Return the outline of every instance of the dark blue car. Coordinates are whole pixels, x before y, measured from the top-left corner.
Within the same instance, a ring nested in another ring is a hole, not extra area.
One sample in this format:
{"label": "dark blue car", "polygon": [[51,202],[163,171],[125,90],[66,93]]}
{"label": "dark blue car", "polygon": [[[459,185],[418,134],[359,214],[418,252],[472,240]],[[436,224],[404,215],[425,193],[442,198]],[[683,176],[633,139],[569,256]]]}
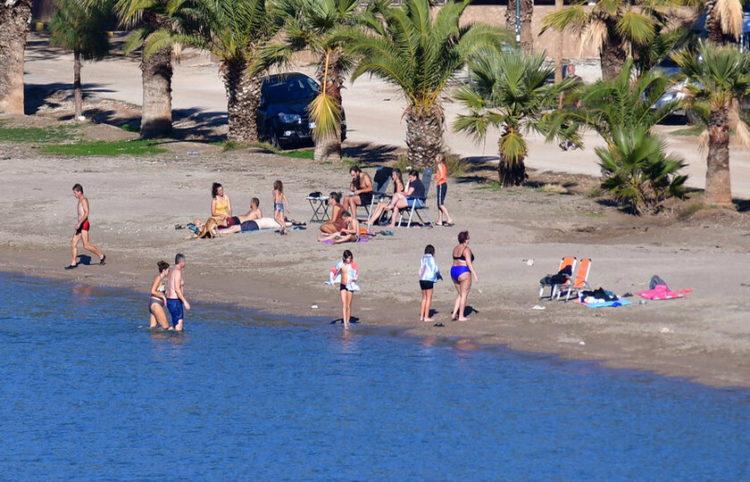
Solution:
{"label": "dark blue car", "polygon": [[[260,106],[257,115],[257,121],[260,139],[268,142],[279,149],[294,144],[313,144],[312,131],[314,125],[309,119],[307,108],[314,98],[318,95],[319,84],[309,76],[299,73],[286,73],[267,76],[263,81]],[[346,124],[344,116],[341,137],[343,142],[346,135]]]}

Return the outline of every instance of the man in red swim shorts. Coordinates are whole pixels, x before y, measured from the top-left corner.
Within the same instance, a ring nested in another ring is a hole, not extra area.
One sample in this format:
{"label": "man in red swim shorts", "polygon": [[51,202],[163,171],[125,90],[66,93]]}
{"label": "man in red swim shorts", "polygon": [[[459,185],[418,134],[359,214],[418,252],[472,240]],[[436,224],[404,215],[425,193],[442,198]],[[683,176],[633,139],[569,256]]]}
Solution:
{"label": "man in red swim shorts", "polygon": [[73,194],[78,200],[78,222],[75,227],[72,242],[72,263],[64,268],[67,269],[73,269],[78,266],[77,257],[78,259],[77,247],[78,244],[82,239],[84,248],[95,254],[99,257],[99,264],[104,266],[106,257],[103,253],[93,246],[89,244],[89,234],[90,224],[88,219],[89,213],[89,204],[87,199],[84,195],[82,185],[77,183],[73,187]]}

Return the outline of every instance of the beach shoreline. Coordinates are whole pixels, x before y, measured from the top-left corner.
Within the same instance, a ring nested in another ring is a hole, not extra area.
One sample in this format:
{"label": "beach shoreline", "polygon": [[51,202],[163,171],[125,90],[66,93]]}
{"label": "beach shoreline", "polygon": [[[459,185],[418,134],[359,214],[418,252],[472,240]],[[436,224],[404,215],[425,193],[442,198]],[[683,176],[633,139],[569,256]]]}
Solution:
{"label": "beach shoreline", "polygon": [[[176,252],[187,254],[186,291],[187,299],[236,305],[275,315],[339,318],[341,309],[336,291],[323,283],[344,249],[351,249],[360,267],[362,292],[354,296],[353,313],[364,326],[390,327],[418,337],[434,337],[503,346],[520,351],[556,354],[566,358],[600,360],[603,365],[686,378],[709,385],[750,387],[750,328],[746,321],[748,287],[743,267],[750,265],[750,224],[746,213],[701,212],[684,220],[663,216],[634,218],[582,195],[528,188],[495,190],[472,178],[450,178],[447,205],[458,224],[451,228],[396,228],[394,236],[377,236],[368,242],[333,247],[315,242],[319,225],[308,222],[307,229],[281,237],[271,232],[231,235],[212,240],[186,240],[187,232],[173,227],[208,215],[211,182],[221,182],[232,199],[235,212],[245,212],[252,196],[261,198],[261,208],[268,211],[273,180],[282,178],[291,204],[291,218],[306,222],[312,213],[306,199],[308,192],[344,191],[349,181],[346,164],[324,164],[249,150],[225,152],[204,144],[170,143],[170,152],[150,157],[80,158],[46,155],[21,145],[5,144],[11,154],[0,162],[3,211],[8,214],[0,233],[2,271],[103,286],[122,287],[147,293],[160,258],[172,264]],[[575,303],[538,301],[539,279],[555,271],[562,255],[593,258],[591,283],[622,294],[646,289],[651,276],[658,273],[673,289],[694,289],[685,299],[639,304],[613,309],[593,310]],[[468,303],[475,311],[467,324],[448,320],[456,291],[449,280],[436,284],[433,306],[442,328],[419,322],[417,271],[425,244],[435,245],[437,262],[444,274],[450,270],[450,252],[460,230],[470,230],[480,282],[473,286]],[[67,270],[76,204],[70,190],[75,181],[82,184],[91,203],[91,242],[107,255],[107,264]],[[430,191],[427,218],[434,220],[434,191]],[[362,168],[372,174],[377,163],[365,163]],[[134,315],[148,317],[140,305]]]}

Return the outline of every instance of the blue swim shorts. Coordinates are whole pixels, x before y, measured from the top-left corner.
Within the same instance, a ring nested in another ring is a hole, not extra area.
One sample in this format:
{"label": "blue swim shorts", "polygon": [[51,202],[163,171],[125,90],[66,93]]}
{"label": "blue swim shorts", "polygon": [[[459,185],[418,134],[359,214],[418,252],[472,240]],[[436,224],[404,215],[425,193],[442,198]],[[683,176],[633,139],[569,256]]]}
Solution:
{"label": "blue swim shorts", "polygon": [[182,321],[184,317],[183,304],[180,299],[167,299],[167,308],[170,313],[172,322],[172,326],[176,326],[181,319]]}

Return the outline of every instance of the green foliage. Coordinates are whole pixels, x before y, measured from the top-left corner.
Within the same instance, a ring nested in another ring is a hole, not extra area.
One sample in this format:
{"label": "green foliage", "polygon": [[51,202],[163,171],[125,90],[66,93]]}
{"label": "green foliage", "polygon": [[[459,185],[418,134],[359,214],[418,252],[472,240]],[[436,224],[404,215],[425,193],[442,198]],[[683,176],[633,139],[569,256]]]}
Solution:
{"label": "green foliage", "polygon": [[[626,43],[631,45],[635,54],[642,57],[650,47],[659,48],[655,40],[665,29],[669,23],[668,8],[685,5],[686,0],[595,0],[589,9],[590,0],[571,0],[569,6],[548,15],[542,21],[542,33],[550,28],[561,31],[565,28],[581,33],[582,39],[596,48],[613,44],[622,47]],[[668,41],[671,39],[662,39],[657,42]]]}
{"label": "green foliage", "polygon": [[469,167],[467,162],[462,158],[458,155],[446,155],[445,162],[447,170],[447,175],[457,177],[464,176],[468,171]]}
{"label": "green foliage", "polygon": [[471,58],[482,48],[499,49],[502,44],[511,41],[509,32],[482,24],[476,24],[466,27],[459,27],[459,20],[470,1],[447,2],[433,19],[428,0],[405,0],[400,8],[390,7],[387,1],[373,3],[363,17],[364,30],[352,31],[346,44],[351,53],[361,56],[352,76],[352,81],[366,73],[371,73],[400,88],[412,108],[428,108],[435,104],[449,79]]}
{"label": "green foliage", "polygon": [[100,60],[109,53],[109,37],[106,29],[112,15],[112,2],[97,2],[88,7],[84,7],[81,2],[74,0],[59,0],[55,1],[58,10],[50,21],[50,44],[80,53],[84,60]]}
{"label": "green foliage", "polygon": [[523,133],[542,130],[544,113],[557,106],[560,93],[573,87],[577,81],[569,77],[559,84],[547,84],[544,80],[554,72],[553,68],[544,64],[544,55],[527,55],[519,51],[512,51],[500,55],[496,51],[486,50],[480,53],[469,63],[472,79],[471,85],[460,87],[453,96],[472,112],[467,115],[459,115],[453,125],[455,130],[467,132],[480,140],[485,138],[488,127],[493,126],[501,130],[498,146],[501,160],[498,168],[500,181],[504,186],[521,184],[526,178],[525,168],[523,162],[528,152],[528,145]]}
{"label": "green foliage", "polygon": [[71,144],[57,144],[45,146],[42,152],[53,154],[58,154],[74,156],[107,156],[130,155],[152,155],[168,151],[158,146],[158,141],[146,140],[124,140],[122,141],[101,141],[79,142]]}
{"label": "green foliage", "polygon": [[690,94],[691,107],[700,107],[702,116],[706,121],[710,115],[720,109],[728,107],[732,101],[737,100],[750,95],[750,55],[745,52],[740,52],[736,47],[717,47],[701,41],[695,51],[683,50],[673,55],[674,60],[681,66],[683,75],[689,80],[687,87]]}
{"label": "green foliage", "polygon": [[636,77],[632,61],[627,61],[622,71],[616,78],[609,80],[602,80],[582,88],[579,106],[567,106],[548,117],[544,126],[549,141],[555,136],[564,137],[565,133],[583,126],[593,129],[611,146],[614,142],[613,135],[617,129],[630,129],[643,128],[647,131],[683,106],[682,102],[674,101],[664,104],[657,108],[652,108],[673,84],[674,80],[657,71],[648,71]]}
{"label": "green foliage", "polygon": [[293,52],[307,49],[318,58],[321,84],[319,94],[310,107],[310,117],[315,123],[313,134],[318,139],[340,134],[342,117],[340,90],[343,82],[343,75],[352,67],[352,58],[344,53],[341,34],[346,29],[357,25],[361,12],[358,0],[278,0],[275,4],[275,13],[284,19],[285,44],[270,44],[265,47],[267,58],[281,57],[284,61],[288,60]]}
{"label": "green foliage", "polygon": [[595,148],[596,153],[599,157],[604,179],[601,186],[612,194],[617,202],[623,206],[632,214],[652,213],[657,211],[664,200],[671,196],[684,197],[684,183],[687,177],[677,173],[685,164],[680,160],[666,155],[664,142],[648,132],[647,128],[626,129],[616,128],[613,134],[613,143],[607,148]]}
{"label": "green foliage", "polygon": [[397,158],[392,167],[397,168],[403,173],[406,173],[413,168],[413,167],[409,160],[407,155],[401,153]]}
{"label": "green foliage", "polygon": [[39,143],[60,142],[71,138],[76,134],[77,126],[58,126],[42,128],[34,127],[21,127],[9,126],[6,122],[0,121],[0,141],[5,142],[18,142]]}
{"label": "green foliage", "polygon": [[460,26],[461,17],[470,1],[447,1],[434,16],[428,0],[404,0],[399,7],[391,7],[387,0],[370,4],[363,17],[361,29],[351,30],[347,35],[345,43],[347,51],[360,58],[352,74],[353,81],[363,74],[372,74],[399,88],[408,103],[404,115],[407,125],[406,140],[410,161],[416,165],[427,165],[442,148],[443,124],[442,95],[448,81],[472,58],[482,49],[499,50],[504,43],[513,42],[510,33],[506,30],[482,24]]}
{"label": "green foliage", "polygon": [[288,157],[304,159],[308,159],[312,160],[314,157],[314,150],[293,150],[291,151],[284,151],[277,153],[279,154]]}
{"label": "green foliage", "polygon": [[163,27],[151,33],[145,39],[144,54],[148,56],[163,48],[176,44],[189,45],[209,52],[220,58],[223,64],[222,69],[229,63],[239,62],[248,64],[250,76],[257,75],[268,67],[267,60],[260,55],[261,49],[281,28],[281,20],[272,14],[265,0],[170,0],[167,5],[165,16],[170,27]]}

